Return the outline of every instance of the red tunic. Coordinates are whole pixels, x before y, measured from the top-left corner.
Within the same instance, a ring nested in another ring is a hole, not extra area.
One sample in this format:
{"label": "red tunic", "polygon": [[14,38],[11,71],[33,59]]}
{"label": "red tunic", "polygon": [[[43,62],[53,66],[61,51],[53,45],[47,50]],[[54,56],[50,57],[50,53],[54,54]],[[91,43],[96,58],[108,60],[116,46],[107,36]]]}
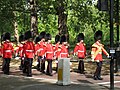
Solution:
{"label": "red tunic", "polygon": [[14,43],[12,43],[9,41],[5,41],[2,46],[3,58],[12,58],[12,55],[14,51],[13,44]]}
{"label": "red tunic", "polygon": [[27,41],[23,46],[23,54],[24,54],[26,58],[33,58],[35,53],[35,47],[33,42],[31,41]]}
{"label": "red tunic", "polygon": [[39,42],[36,46],[36,52],[38,56],[44,56],[45,54],[45,47],[46,49],[45,43],[41,41],[42,42]]}
{"label": "red tunic", "polygon": [[46,45],[46,59],[52,60],[54,56],[54,50],[52,44],[48,43]]}
{"label": "red tunic", "polygon": [[39,46],[37,42],[35,45],[35,55],[37,55],[37,51],[39,48]]}
{"label": "red tunic", "polygon": [[60,47],[58,46],[60,46],[58,42],[55,46],[54,53],[54,54],[56,57],[56,58],[60,57]]}
{"label": "red tunic", "polygon": [[68,48],[64,45],[62,45],[61,48],[60,54],[60,58],[68,58]]}
{"label": "red tunic", "polygon": [[77,53],[78,58],[85,58],[86,53],[86,49],[84,43],[77,43],[77,44],[74,49],[74,53]]}
{"label": "red tunic", "polygon": [[23,44],[20,44],[19,47],[18,51],[21,58],[22,56],[23,58],[23,53],[22,55],[23,51]]}
{"label": "red tunic", "polygon": [[[95,42],[92,46],[92,53],[91,51],[92,57],[95,59],[93,60],[97,60],[102,61],[103,60],[102,57],[102,51],[107,57],[109,55],[105,49],[103,48],[103,44],[101,44],[97,42]],[[95,54],[98,50],[99,48],[99,51],[95,57]]]}
{"label": "red tunic", "polygon": [[16,56],[18,55],[19,51],[19,46],[15,46],[17,47],[14,47],[14,49]]}

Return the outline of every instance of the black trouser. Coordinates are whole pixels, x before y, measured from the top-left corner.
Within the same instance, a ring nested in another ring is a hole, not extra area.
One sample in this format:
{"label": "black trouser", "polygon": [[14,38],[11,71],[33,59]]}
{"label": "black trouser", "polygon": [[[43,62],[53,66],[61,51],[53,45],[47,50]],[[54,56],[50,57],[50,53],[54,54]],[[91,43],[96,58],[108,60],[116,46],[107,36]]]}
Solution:
{"label": "black trouser", "polygon": [[4,71],[5,61],[3,57],[2,67],[2,71]]}
{"label": "black trouser", "polygon": [[52,61],[53,60],[49,59],[46,61],[48,62],[47,69],[46,73],[48,74],[52,74]]}
{"label": "black trouser", "polygon": [[22,56],[21,59],[20,68],[19,66],[20,70],[22,70],[24,66],[24,60]]}
{"label": "black trouser", "polygon": [[41,56],[38,56],[38,59],[37,70],[41,70],[39,71],[44,72],[45,68],[45,58]]}
{"label": "black trouser", "polygon": [[4,74],[9,74],[9,72],[10,66],[9,68],[10,64],[11,58],[4,58],[2,70],[3,70]]}
{"label": "black trouser", "polygon": [[84,73],[84,61],[81,59],[79,62],[78,69],[81,74]]}
{"label": "black trouser", "polygon": [[45,59],[46,58],[42,59],[41,70],[41,72],[44,72],[45,68]]}
{"label": "black trouser", "polygon": [[[56,64],[56,68],[55,70],[57,73],[58,69],[58,62]],[[58,58],[56,58],[56,61],[58,61]]]}
{"label": "black trouser", "polygon": [[26,58],[24,62],[24,64],[23,73],[27,73],[28,76],[32,75],[32,68],[33,58]]}
{"label": "black trouser", "polygon": [[96,70],[94,74],[94,76],[99,77],[101,77],[101,73],[102,65],[102,61],[98,61],[100,62],[96,62],[97,66]]}
{"label": "black trouser", "polygon": [[23,73],[27,73],[27,67],[26,69],[27,65],[27,58],[25,56],[24,59],[23,70],[22,68],[23,72]]}
{"label": "black trouser", "polygon": [[36,62],[38,62],[37,66],[37,70],[40,71],[41,71],[42,57],[40,56],[38,56],[38,61]]}

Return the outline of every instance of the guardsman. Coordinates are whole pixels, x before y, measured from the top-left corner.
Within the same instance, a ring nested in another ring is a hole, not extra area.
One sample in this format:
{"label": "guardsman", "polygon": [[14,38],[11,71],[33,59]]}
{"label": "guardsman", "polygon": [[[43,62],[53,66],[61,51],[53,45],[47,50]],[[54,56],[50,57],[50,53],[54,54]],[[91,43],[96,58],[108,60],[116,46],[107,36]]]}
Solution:
{"label": "guardsman", "polygon": [[83,59],[85,58],[86,54],[86,49],[83,39],[84,41],[84,34],[83,33],[79,33],[77,37],[78,43],[76,45],[74,49],[74,55],[78,55],[77,56],[79,60],[78,71],[79,72],[82,74],[84,74],[84,60]]}
{"label": "guardsman", "polygon": [[21,61],[19,68],[21,71],[23,69],[24,63],[23,48],[24,42],[24,35],[20,35],[19,38],[19,43],[20,41],[18,51]]}
{"label": "guardsman", "polygon": [[[4,38],[5,34],[4,32],[1,36],[1,57],[3,57],[3,53],[2,46],[5,41]],[[2,66],[2,70],[3,72],[4,61],[3,59]]]}
{"label": "guardsman", "polygon": [[58,65],[58,59],[60,56],[60,49],[61,51],[60,46],[60,37],[61,36],[57,35],[55,37],[55,42],[54,53],[56,60],[56,71],[57,73]]}
{"label": "guardsman", "polygon": [[46,56],[45,54],[46,58],[46,59],[48,63],[46,73],[47,75],[52,76],[53,75],[52,72],[52,62],[54,58],[54,50],[53,46],[51,42],[51,36],[48,32],[46,35],[46,42],[47,40],[46,47]]}
{"label": "guardsman", "polygon": [[61,51],[60,49],[60,54],[59,58],[68,58],[69,56],[68,50],[69,44],[67,43],[66,36],[64,35],[61,36],[60,45],[61,43],[60,47]]}
{"label": "guardsman", "polygon": [[45,40],[45,36],[46,34],[43,30],[39,35],[39,42],[37,44],[36,49],[37,47],[36,52],[38,57],[38,61],[36,62],[38,62],[37,66],[37,70],[43,73],[45,73],[44,69],[45,71],[45,47],[46,49]]}
{"label": "guardsman", "polygon": [[102,35],[102,31],[98,30],[94,35],[95,42],[92,46],[91,57],[93,62],[94,61],[95,61],[97,65],[96,72],[95,70],[94,77],[93,76],[94,80],[102,80],[103,78],[101,76],[101,72],[103,59],[102,56],[102,51],[108,58],[109,56],[109,55],[105,49],[104,50],[104,46],[105,45],[101,44]]}
{"label": "guardsman", "polygon": [[10,33],[6,32],[4,35],[4,40],[5,40],[2,45],[2,55],[4,64],[3,65],[2,69],[4,73],[5,74],[9,75],[9,67],[12,56],[13,52],[14,54],[13,42],[12,44],[10,40],[11,36]]}
{"label": "guardsman", "polygon": [[38,35],[35,39],[35,57],[37,61],[37,70],[40,71],[40,64],[39,66],[38,68],[39,58],[38,53],[39,47],[39,43],[38,43],[40,40]]}
{"label": "guardsman", "polygon": [[25,59],[24,60],[24,64],[23,73],[26,73],[28,77],[32,77],[32,66],[33,60],[35,53],[35,46],[33,42],[33,38],[32,40],[33,35],[31,31],[27,31],[26,33],[25,31],[25,39],[26,41],[24,45],[23,46],[23,52]]}

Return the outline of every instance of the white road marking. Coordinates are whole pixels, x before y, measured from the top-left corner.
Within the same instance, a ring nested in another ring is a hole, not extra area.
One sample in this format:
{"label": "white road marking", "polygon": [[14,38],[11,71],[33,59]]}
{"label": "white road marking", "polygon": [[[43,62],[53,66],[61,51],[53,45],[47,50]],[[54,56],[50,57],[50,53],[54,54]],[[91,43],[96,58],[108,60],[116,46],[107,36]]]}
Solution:
{"label": "white road marking", "polygon": [[[104,82],[100,83],[96,83],[102,85],[106,84],[110,84],[110,82]],[[120,81],[114,81],[114,83],[120,83]]]}

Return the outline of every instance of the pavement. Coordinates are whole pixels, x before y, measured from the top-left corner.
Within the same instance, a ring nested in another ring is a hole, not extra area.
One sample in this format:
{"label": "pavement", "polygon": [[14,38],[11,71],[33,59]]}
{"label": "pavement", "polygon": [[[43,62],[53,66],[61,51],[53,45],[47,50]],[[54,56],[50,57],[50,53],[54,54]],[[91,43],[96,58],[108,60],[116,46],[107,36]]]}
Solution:
{"label": "pavement", "polygon": [[[70,74],[71,84],[67,85],[58,85],[57,80],[58,82],[58,75],[53,69],[53,76],[49,76],[40,72],[33,68],[32,70],[33,76],[31,77],[25,77],[27,76],[23,74],[22,71],[20,71],[18,67],[20,67],[18,66],[20,65],[16,64],[14,64],[18,62],[16,61],[13,63],[11,63],[10,68],[10,75],[4,75],[2,71],[1,70],[1,65],[0,68],[0,90],[110,90],[110,76],[109,74],[103,75],[105,74],[102,74],[103,80],[93,80],[92,75],[91,73],[86,72],[85,74],[81,74],[74,71],[71,71]],[[120,75],[119,73],[115,73],[114,80],[114,90],[120,90]]]}

